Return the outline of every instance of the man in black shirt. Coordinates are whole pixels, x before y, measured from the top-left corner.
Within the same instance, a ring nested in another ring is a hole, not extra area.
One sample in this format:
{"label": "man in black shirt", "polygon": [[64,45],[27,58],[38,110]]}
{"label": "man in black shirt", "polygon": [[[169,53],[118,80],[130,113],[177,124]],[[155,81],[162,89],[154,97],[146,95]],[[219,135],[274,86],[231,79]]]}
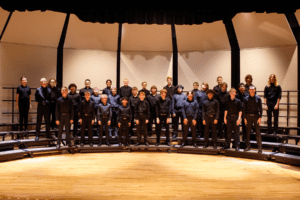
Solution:
{"label": "man in black shirt", "polygon": [[139,92],[143,91],[145,94],[146,98],[145,98],[147,101],[147,97],[150,93],[150,91],[146,89],[147,85],[147,82],[143,81],[145,82],[142,82],[141,87],[142,85],[142,88]]}
{"label": "man in black shirt", "polygon": [[208,147],[209,135],[210,125],[212,128],[212,138],[213,148],[216,149],[217,147],[217,125],[219,117],[219,102],[215,99],[213,98],[215,93],[215,91],[210,89],[211,90],[207,90],[207,94],[208,98],[204,103],[202,107],[203,125],[205,125],[204,136],[204,148]]}
{"label": "man in black shirt", "polygon": [[167,95],[167,91],[166,89],[162,89],[160,92],[160,96],[157,101],[156,108],[157,127],[157,136],[156,145],[157,147],[160,143],[160,136],[163,123],[166,128],[166,134],[165,132],[166,137],[166,141],[168,146],[170,146],[170,139],[169,126],[171,114],[172,103],[170,99],[166,97]]}
{"label": "man in black shirt", "polygon": [[80,146],[82,147],[84,146],[85,136],[85,129],[87,125],[88,131],[88,137],[89,143],[92,148],[93,144],[93,134],[92,134],[95,115],[94,101],[93,103],[90,99],[91,95],[92,94],[88,91],[86,91],[85,94],[85,99],[81,101],[80,112],[79,116],[79,120],[81,125],[81,137]]}
{"label": "man in black shirt", "polygon": [[122,105],[119,105],[118,113],[117,118],[118,125],[119,129],[119,147],[121,143],[122,144],[122,137],[126,136],[125,137],[125,139],[126,143],[123,143],[124,145],[129,146],[130,146],[129,135],[129,127],[131,126],[132,116],[132,111],[130,107],[128,105],[127,107],[128,99],[127,97],[124,97],[121,99]]}
{"label": "man in black shirt", "polygon": [[220,86],[221,86],[221,91],[219,91],[216,95],[216,99],[218,100],[219,104],[220,113],[217,127],[218,131],[218,134],[220,138],[226,138],[227,133],[226,130],[226,125],[224,123],[224,115],[226,102],[229,100],[229,95],[227,91],[227,87],[228,87],[226,82],[222,82]]}
{"label": "man in black shirt", "polygon": [[221,88],[221,86],[222,82],[223,84],[223,80],[222,76],[218,76],[217,79],[218,86],[217,84],[213,89],[217,95],[222,89]]}
{"label": "man in black shirt", "polygon": [[107,94],[108,96],[112,94],[111,88],[112,82],[110,79],[107,79],[106,82],[107,87],[103,89],[102,94]]}
{"label": "man in black shirt", "polygon": [[106,142],[107,146],[110,146],[109,139],[109,126],[111,123],[112,114],[112,110],[111,106],[107,101],[108,98],[106,94],[102,94],[101,97],[101,102],[98,108],[97,115],[98,124],[100,125],[99,144],[100,147],[102,145],[103,131],[103,127],[105,128]]}
{"label": "man in black shirt", "polygon": [[56,123],[58,126],[58,133],[57,148],[60,148],[60,144],[62,139],[63,126],[65,126],[66,137],[66,141],[69,147],[73,147],[72,146],[70,138],[70,124],[74,123],[73,122],[73,118],[72,118],[74,115],[73,103],[71,99],[67,97],[68,93],[68,91],[67,87],[64,87],[61,89],[62,97],[58,98],[56,104]]}
{"label": "man in black shirt", "polygon": [[235,145],[236,151],[239,151],[240,146],[239,131],[239,127],[241,120],[242,112],[242,108],[240,100],[236,98],[236,90],[233,88],[231,88],[230,91],[230,98],[226,103],[225,108],[224,119],[224,123],[227,124],[227,138],[226,143],[224,149],[230,148],[231,139],[232,131],[234,131]]}
{"label": "man in black shirt", "polygon": [[48,86],[51,90],[50,105],[50,126],[52,129],[56,129],[56,118],[55,114],[56,110],[56,105],[57,99],[61,96],[61,92],[59,90],[56,86],[57,83],[55,79],[54,80],[53,78],[49,80]]}
{"label": "man in black shirt", "polygon": [[128,97],[128,99],[131,95],[132,93],[132,89],[129,85],[128,87],[129,81],[128,79],[124,79],[123,84],[124,82],[124,87],[123,85],[120,89],[120,98],[124,97]]}
{"label": "man in black shirt", "polygon": [[138,142],[137,140],[136,146],[138,146],[141,142],[141,128],[143,125],[144,141],[146,146],[150,145],[148,143],[147,125],[149,122],[150,113],[149,104],[145,99],[145,94],[144,92],[140,92],[139,95],[140,100],[137,104],[136,108],[135,109],[135,118],[134,116],[137,126],[137,136]]}
{"label": "man in black shirt", "polygon": [[44,78],[40,79],[41,87],[38,88],[35,93],[35,99],[38,105],[37,110],[37,117],[36,132],[36,136],[35,140],[39,140],[41,123],[42,123],[42,117],[44,116],[46,127],[46,132],[47,138],[52,138],[50,131],[50,103],[51,89],[47,87],[47,80]]}
{"label": "man in black shirt", "polygon": [[69,88],[70,92],[68,94],[68,98],[70,98],[72,100],[74,113],[72,117],[74,123],[73,128],[73,136],[76,137],[77,137],[78,126],[79,116],[81,100],[81,97],[79,93],[76,93],[77,85],[73,83],[71,83],[68,88]]}
{"label": "man in black shirt", "polygon": [[253,85],[249,87],[249,96],[247,96],[244,100],[243,111],[243,115],[246,126],[246,131],[247,129],[246,136],[246,147],[245,151],[249,151],[250,149],[250,138],[251,126],[254,124],[256,134],[256,138],[258,147],[258,153],[262,153],[262,144],[260,131],[261,119],[263,110],[262,109],[262,104],[261,99],[259,96],[255,95],[256,89]]}
{"label": "man in black shirt", "polygon": [[[249,97],[249,94],[245,92],[245,87],[244,83],[240,83],[239,86],[239,90],[236,95],[236,98],[240,100],[241,101],[241,105],[243,109],[243,104],[244,100],[248,95]],[[243,141],[245,141],[246,135],[246,128],[244,120],[240,120],[242,121],[242,137]]]}
{"label": "man in black shirt", "polygon": [[[276,135],[278,131],[278,125],[279,107],[279,103],[281,99],[281,92],[282,94],[281,86],[278,84],[276,75],[275,74],[271,74],[269,78],[269,81],[267,86],[265,87],[264,92],[265,109],[267,110],[267,118],[268,132],[269,134],[273,133]],[[272,112],[274,116],[274,130],[272,130]]]}
{"label": "man in black shirt", "polygon": [[[137,104],[139,101],[140,100],[138,94],[137,96],[138,90],[136,87],[133,87],[132,90],[132,95],[127,99],[129,99],[128,106],[132,108],[131,109],[134,116],[136,105],[137,107]],[[134,118],[132,118],[130,129],[130,136],[134,135],[133,131],[134,123]]]}
{"label": "man in black shirt", "polygon": [[253,79],[252,75],[248,74],[247,76],[246,74],[245,81],[246,84],[245,85],[245,91],[249,96],[249,87],[252,86]]}
{"label": "man in black shirt", "polygon": [[149,137],[150,135],[151,137],[152,133],[153,124],[155,124],[155,129],[156,129],[155,133],[157,131],[156,114],[157,103],[159,95],[157,95],[157,88],[154,84],[151,88],[151,94],[148,94],[146,99],[149,103],[150,109],[150,116],[148,126]]}
{"label": "man in black shirt", "polygon": [[167,77],[167,85],[162,88],[167,90],[167,99],[168,97],[171,101],[173,97],[173,96],[176,92],[176,89],[174,85],[172,85],[172,77]]}
{"label": "man in black shirt", "polygon": [[88,91],[90,94],[91,96],[93,93],[93,88],[90,87],[91,82],[90,79],[86,79],[85,82],[85,88],[82,88],[79,93],[81,97],[81,99],[85,99],[85,93]]}
{"label": "man in black shirt", "polygon": [[23,131],[23,122],[24,120],[24,125],[25,131],[28,131],[28,116],[29,110],[31,107],[31,89],[28,85],[27,87],[27,78],[23,77],[21,77],[21,84],[22,85],[18,86],[17,90],[16,105],[19,110],[19,115],[20,131]]}

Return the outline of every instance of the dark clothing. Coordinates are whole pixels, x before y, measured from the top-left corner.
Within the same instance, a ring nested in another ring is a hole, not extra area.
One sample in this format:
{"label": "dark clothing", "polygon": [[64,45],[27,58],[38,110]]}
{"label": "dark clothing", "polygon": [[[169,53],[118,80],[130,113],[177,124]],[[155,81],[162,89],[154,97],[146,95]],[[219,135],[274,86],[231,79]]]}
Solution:
{"label": "dark clothing", "polygon": [[227,115],[227,131],[226,146],[229,146],[231,142],[232,132],[233,131],[234,131],[234,135],[235,145],[236,149],[238,147],[240,147],[239,129],[239,127],[236,123],[236,122],[238,119],[238,115],[235,116]]}
{"label": "dark clothing", "polygon": [[276,86],[273,84],[269,85],[271,86],[266,86],[264,90],[264,97],[267,101],[268,102],[277,103],[278,99],[281,99],[282,92],[281,87],[280,85]]}
{"label": "dark clothing", "polygon": [[109,87],[107,87],[103,89],[102,94],[104,94],[111,95],[112,93],[111,88]]}
{"label": "dark clothing", "polygon": [[229,112],[227,114],[227,116],[235,115],[237,116],[240,114],[238,113],[242,111],[241,102],[239,99],[235,98],[234,100],[229,99],[226,103],[225,106],[225,111]]}
{"label": "dark clothing", "polygon": [[[244,92],[243,95],[239,90],[236,95],[236,98],[240,100],[241,102],[241,106],[243,110],[243,106],[244,100],[248,95],[249,97],[249,94]],[[244,120],[240,120],[242,121],[242,133],[244,140],[246,137],[246,126]]]}
{"label": "dark clothing", "polygon": [[254,124],[256,135],[257,144],[259,149],[262,149],[262,143],[260,129],[259,124],[257,122],[259,118],[259,115],[255,114],[246,114],[246,117],[245,117],[247,121],[246,130],[246,144],[247,148],[249,148],[251,147],[250,142],[250,138],[251,128],[253,124]]}
{"label": "dark clothing", "polygon": [[82,102],[81,100],[80,113],[80,117],[81,119],[84,115],[88,116],[86,115],[92,116],[92,119],[94,119],[95,115],[95,109],[94,102],[90,100],[88,101],[87,102],[85,98]]}
{"label": "dark clothing", "polygon": [[85,100],[81,101],[80,111],[79,118],[82,119],[81,132],[81,143],[84,143],[85,137],[85,129],[87,125],[88,131],[89,144],[93,142],[93,129],[92,120],[96,119],[95,118],[95,111],[94,102],[90,101],[92,100],[87,101],[84,99]]}
{"label": "dark clothing", "polygon": [[38,138],[40,134],[40,129],[42,121],[42,117],[44,116],[46,127],[46,135],[49,136],[51,135],[50,130],[50,101],[51,89],[47,87],[40,87],[36,90],[35,95],[35,99],[37,103],[38,101],[37,114],[37,118],[36,133]]}
{"label": "dark clothing", "polygon": [[[143,125],[144,141],[146,144],[148,139],[147,129],[147,125],[146,120],[148,119],[146,114],[142,112],[138,112],[137,114],[137,118],[135,119],[139,120],[139,124],[137,124],[137,138],[139,143],[141,143],[141,129]],[[145,99],[144,102],[146,102]]]}
{"label": "dark clothing", "polygon": [[141,101],[141,99],[137,104],[136,108],[135,109],[134,118],[137,119],[138,119],[138,115],[141,113],[145,114],[145,120],[149,120],[150,115],[150,111],[149,104],[146,100]]}
{"label": "dark clothing", "polygon": [[213,90],[217,93],[214,95],[216,95],[223,90],[221,88],[219,85],[215,85],[217,86],[214,86]]}
{"label": "dark clothing", "polygon": [[117,123],[121,123],[121,125],[119,129],[119,143],[123,142],[122,141],[122,138],[124,135],[125,134],[126,143],[129,143],[129,127],[128,123],[131,123],[132,119],[132,109],[128,106],[124,107],[123,105],[119,105],[119,108],[117,114]]}
{"label": "dark clothing", "polygon": [[51,97],[50,98],[51,102],[56,102],[59,97],[61,97],[61,93],[60,89],[59,89],[56,87],[51,88],[53,87],[49,87],[51,90]]}
{"label": "dark clothing", "polygon": [[220,101],[219,102],[219,108],[220,110],[224,110],[225,108],[226,103],[229,99],[230,97],[228,92],[226,91],[224,92],[220,91],[219,93],[215,95],[216,100]]}
{"label": "dark clothing", "polygon": [[155,123],[155,127],[157,130],[157,125],[156,121],[157,113],[156,115],[157,109],[157,102],[159,97],[160,96],[156,94],[154,97],[152,94],[149,94],[147,97],[147,101],[149,102],[150,112],[150,116],[148,126],[148,131],[151,132],[152,132],[153,123],[154,125]]}
{"label": "dark clothing", "polygon": [[211,116],[215,119],[218,120],[219,118],[219,103],[216,99],[212,98],[211,100],[207,99],[204,103],[202,108],[202,112],[203,120],[207,120],[207,116]]}
{"label": "dark clothing", "polygon": [[170,87],[167,85],[162,88],[167,90],[167,96],[165,96],[172,100],[174,93],[175,95],[176,87],[173,85],[170,86]]}
{"label": "dark clothing", "polygon": [[115,128],[115,134],[116,134],[118,126],[117,123],[117,114],[120,103],[121,104],[120,100],[120,96],[118,94],[112,95],[112,94],[108,96],[108,103],[111,104],[112,109],[111,126],[114,130]]}
{"label": "dark clothing", "polygon": [[119,105],[118,113],[117,118],[117,123],[120,123],[121,121],[121,119],[129,119],[131,123],[133,117],[132,116],[132,111],[130,107],[128,106],[124,107],[123,105]]}
{"label": "dark clothing", "polygon": [[[109,141],[109,134],[108,121],[110,121],[110,119],[106,116],[101,116],[101,117],[97,119],[100,121],[101,121],[99,136],[99,143],[102,144],[103,132],[103,126],[105,129],[106,142],[108,145]],[[100,110],[100,107],[99,108]]]}
{"label": "dark clothing", "polygon": [[132,94],[132,88],[129,86],[122,86],[120,89],[120,98],[124,97],[128,97],[129,98]]}
{"label": "dark clothing", "polygon": [[111,121],[112,111],[111,105],[108,103],[107,102],[105,106],[103,103],[101,103],[98,108],[97,117],[98,121],[99,120],[102,118],[108,118],[108,121]]}
{"label": "dark clothing", "polygon": [[85,87],[85,88],[80,89],[79,93],[81,97],[81,99],[85,99],[85,92],[88,92],[86,91],[90,92],[91,97],[93,93],[93,88],[88,87],[90,88]]}
{"label": "dark clothing", "polygon": [[60,120],[60,116],[63,115],[69,115],[69,119],[72,120],[73,120],[74,113],[74,109],[72,104],[72,100],[67,97],[65,98],[62,97],[58,98],[56,105],[56,121],[59,120]]}
{"label": "dark clothing", "polygon": [[140,100],[138,96],[134,97],[135,96],[130,96],[129,99],[128,106],[131,108],[133,117],[132,118],[130,130],[130,133],[133,134],[134,120],[135,106],[136,108],[137,104]]}
{"label": "dark clothing", "polygon": [[92,102],[94,102],[95,111],[97,111],[98,108],[100,103],[101,103],[101,96],[100,95],[96,96],[95,95],[91,95],[90,99],[91,99]]}
{"label": "dark clothing", "polygon": [[156,115],[157,119],[161,114],[166,114],[168,118],[171,117],[172,102],[169,98],[165,98],[165,100],[162,99],[162,97],[159,97],[157,103],[157,109],[156,107],[157,111],[156,110],[157,117]]}
{"label": "dark clothing", "polygon": [[158,100],[160,96],[161,95],[157,95],[157,93],[154,97],[152,94],[148,94],[150,95],[147,95],[147,101],[149,102],[150,110],[156,110]]}
{"label": "dark clothing", "polygon": [[163,124],[165,128],[166,126],[166,131],[165,136],[166,134],[166,139],[167,145],[170,141],[169,123],[168,125],[167,121],[169,115],[161,113],[160,113],[158,117],[160,121],[159,125],[158,123],[157,126],[157,136],[156,141],[159,145],[160,141],[160,138],[162,126]]}
{"label": "dark clothing", "polygon": [[208,146],[209,139],[209,135],[210,125],[211,127],[212,137],[212,141],[213,145],[216,145],[217,141],[217,124],[214,124],[215,117],[206,116],[205,118],[206,126],[205,124],[204,135],[204,146]]}
{"label": "dark clothing", "polygon": [[191,128],[192,136],[193,144],[196,144],[196,125],[195,125],[191,122],[195,119],[194,118],[193,116],[187,116],[186,119],[188,120],[187,124],[184,124],[183,122],[183,139],[182,143],[185,143],[187,141],[187,137],[189,128]]}
{"label": "dark clothing", "polygon": [[121,106],[120,95],[116,94],[114,95],[110,94],[112,95],[108,95],[108,102],[112,107],[117,108],[119,107],[120,104]]}
{"label": "dark clothing", "polygon": [[249,85],[245,84],[245,94],[246,92],[249,96],[249,87],[254,85],[252,84]]}
{"label": "dark clothing", "polygon": [[146,89],[144,90],[145,89],[141,89],[138,93],[139,95],[140,92],[144,92],[145,94],[146,99],[145,97],[146,101],[147,100],[147,96],[150,95],[150,91]]}
{"label": "dark clothing", "polygon": [[179,111],[180,113],[182,106],[183,108],[183,104],[187,98],[188,97],[184,94],[183,93],[179,94],[175,94],[173,97],[172,102],[172,112],[174,115],[177,110],[177,112]]}
{"label": "dark clothing", "polygon": [[204,103],[207,99],[207,95],[205,91],[201,90],[202,91],[197,92],[194,97],[195,100],[197,100],[199,107],[198,113],[197,126],[197,130],[199,134],[199,138],[200,136],[200,134],[203,133],[204,129],[204,126],[202,122],[203,121],[202,112],[202,107]]}
{"label": "dark clothing", "polygon": [[186,117],[191,117],[195,120],[197,120],[198,112],[198,102],[193,99],[194,100],[190,101],[188,99],[183,103],[183,107],[181,109],[182,114],[184,119],[188,118]]}
{"label": "dark clothing", "polygon": [[25,87],[22,85],[17,88],[17,94],[19,94],[18,101],[19,113],[19,117],[20,129],[22,132],[23,128],[23,123],[24,121],[25,129],[26,130],[27,130],[28,124],[28,117],[30,105],[30,98],[29,98],[31,94],[31,89],[30,87],[26,85]]}
{"label": "dark clothing", "polygon": [[75,137],[77,136],[78,126],[79,115],[80,109],[81,99],[80,94],[75,92],[73,95],[70,91],[70,93],[68,93],[68,99],[69,97],[72,101],[73,108],[74,112],[73,119],[74,126],[73,127],[73,136]]}
{"label": "dark clothing", "polygon": [[70,117],[71,115],[67,114],[69,115],[60,115],[59,118],[60,123],[58,127],[58,141],[57,139],[58,144],[61,142],[62,138],[63,127],[65,126],[66,138],[66,142],[68,143],[72,142],[70,140]]}
{"label": "dark clothing", "polygon": [[248,114],[257,114],[259,117],[260,119],[262,116],[262,112],[263,112],[262,108],[262,104],[261,99],[259,96],[256,95],[252,97],[251,96],[247,96],[244,100],[243,111],[243,116],[245,119],[245,115]]}

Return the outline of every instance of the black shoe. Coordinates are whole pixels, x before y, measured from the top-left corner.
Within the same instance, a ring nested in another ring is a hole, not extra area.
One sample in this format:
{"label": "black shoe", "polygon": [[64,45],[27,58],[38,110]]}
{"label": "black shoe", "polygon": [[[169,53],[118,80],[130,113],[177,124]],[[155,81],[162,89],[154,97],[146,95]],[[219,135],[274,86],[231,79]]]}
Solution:
{"label": "black shoe", "polygon": [[135,145],[135,146],[139,146],[140,144],[138,141]]}
{"label": "black shoe", "polygon": [[119,145],[120,148],[122,145],[122,143],[117,144]]}
{"label": "black shoe", "polygon": [[168,141],[167,146],[171,146],[170,141],[169,143]]}
{"label": "black shoe", "polygon": [[125,146],[130,147],[130,143],[126,143]]}
{"label": "black shoe", "polygon": [[102,142],[101,142],[97,145],[100,146],[102,145]]}
{"label": "black shoe", "polygon": [[239,151],[240,149],[240,147],[236,147],[235,150],[235,151]]}
{"label": "black shoe", "polygon": [[247,151],[250,151],[250,147],[246,147],[248,148],[244,149],[245,153]]}
{"label": "black shoe", "polygon": [[262,149],[258,149],[258,154],[261,154],[262,153]]}
{"label": "black shoe", "polygon": [[90,147],[93,147],[93,143],[90,143]]}
{"label": "black shoe", "polygon": [[80,146],[83,147],[84,147],[84,143],[80,143]]}
{"label": "black shoe", "polygon": [[147,142],[144,144],[147,146],[149,146],[149,143]]}
{"label": "black shoe", "polygon": [[159,143],[156,143],[155,146],[159,146]]}
{"label": "black shoe", "polygon": [[217,149],[217,145],[215,144],[214,143],[213,149]]}
{"label": "black shoe", "polygon": [[59,149],[61,148],[60,143],[56,145],[56,148]]}
{"label": "black shoe", "polygon": [[111,145],[108,141],[106,144],[107,146],[111,146]]}
{"label": "black shoe", "polygon": [[229,149],[231,147],[228,145],[226,145],[222,148],[225,149]]}
{"label": "black shoe", "polygon": [[181,147],[184,147],[185,145],[185,143],[183,143],[182,142]]}
{"label": "black shoe", "polygon": [[39,136],[36,136],[35,141],[38,141],[39,140]]}
{"label": "black shoe", "polygon": [[195,142],[193,146],[196,148],[198,147],[196,143]]}

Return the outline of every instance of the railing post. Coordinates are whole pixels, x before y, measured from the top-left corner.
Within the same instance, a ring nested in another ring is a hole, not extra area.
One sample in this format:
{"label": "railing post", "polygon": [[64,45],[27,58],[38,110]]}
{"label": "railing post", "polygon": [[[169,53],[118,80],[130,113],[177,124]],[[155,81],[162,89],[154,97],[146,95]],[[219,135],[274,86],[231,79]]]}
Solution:
{"label": "railing post", "polygon": [[289,117],[290,113],[289,111],[290,109],[290,104],[289,106],[290,102],[290,93],[291,92],[287,91],[287,128],[289,125],[289,119],[290,115]]}
{"label": "railing post", "polygon": [[12,88],[12,123],[14,123],[14,88]]}

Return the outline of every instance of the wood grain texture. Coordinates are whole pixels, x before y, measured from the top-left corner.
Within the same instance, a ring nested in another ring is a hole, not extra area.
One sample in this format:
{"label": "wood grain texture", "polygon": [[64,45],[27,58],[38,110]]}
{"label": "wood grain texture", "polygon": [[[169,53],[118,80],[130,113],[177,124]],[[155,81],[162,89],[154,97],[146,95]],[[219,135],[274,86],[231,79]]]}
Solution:
{"label": "wood grain texture", "polygon": [[155,153],[140,153],[119,153],[67,154],[38,157],[0,163],[0,175],[1,179],[0,190],[0,199],[27,199],[142,199],[260,199],[300,199],[300,168],[276,163],[221,156]]}

